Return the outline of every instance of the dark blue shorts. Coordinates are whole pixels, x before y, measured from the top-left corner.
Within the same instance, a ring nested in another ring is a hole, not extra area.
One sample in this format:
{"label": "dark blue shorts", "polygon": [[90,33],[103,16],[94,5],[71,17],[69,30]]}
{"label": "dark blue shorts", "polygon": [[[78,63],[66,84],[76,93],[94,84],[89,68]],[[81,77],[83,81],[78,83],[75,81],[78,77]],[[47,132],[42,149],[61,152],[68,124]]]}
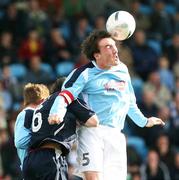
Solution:
{"label": "dark blue shorts", "polygon": [[41,148],[43,149],[38,149],[31,151],[25,159],[23,165],[23,172],[24,180],[68,180],[68,168],[66,160],[66,158],[56,151],[57,150],[46,148]]}

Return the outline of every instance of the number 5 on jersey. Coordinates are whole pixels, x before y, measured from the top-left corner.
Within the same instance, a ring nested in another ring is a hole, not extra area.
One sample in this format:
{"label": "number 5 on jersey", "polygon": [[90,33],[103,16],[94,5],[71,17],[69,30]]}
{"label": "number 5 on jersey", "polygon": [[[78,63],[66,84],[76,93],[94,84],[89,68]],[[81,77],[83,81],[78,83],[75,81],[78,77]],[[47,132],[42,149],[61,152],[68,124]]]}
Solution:
{"label": "number 5 on jersey", "polygon": [[90,161],[89,157],[89,153],[83,153],[83,160],[82,158],[83,161],[82,165],[85,166],[87,166],[88,165]]}

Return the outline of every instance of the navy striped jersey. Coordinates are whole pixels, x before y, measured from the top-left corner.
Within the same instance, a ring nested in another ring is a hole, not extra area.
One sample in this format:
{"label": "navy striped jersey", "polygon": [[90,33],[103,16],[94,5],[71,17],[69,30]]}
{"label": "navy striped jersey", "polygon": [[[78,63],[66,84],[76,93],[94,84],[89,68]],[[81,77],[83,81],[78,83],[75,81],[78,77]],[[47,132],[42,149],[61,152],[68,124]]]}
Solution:
{"label": "navy striped jersey", "polygon": [[67,112],[62,123],[58,124],[50,125],[48,122],[48,118],[51,107],[55,99],[58,95],[58,93],[55,93],[52,95],[36,109],[33,116],[32,125],[32,135],[30,143],[30,149],[34,149],[39,147],[42,144],[48,142],[55,142],[59,144],[62,148],[63,153],[66,154],[69,152],[72,145],[76,139],[76,120],[77,120],[82,124],[84,124],[89,118],[95,114],[93,111],[88,108],[84,102],[84,101],[78,99],[73,102],[67,109]]}

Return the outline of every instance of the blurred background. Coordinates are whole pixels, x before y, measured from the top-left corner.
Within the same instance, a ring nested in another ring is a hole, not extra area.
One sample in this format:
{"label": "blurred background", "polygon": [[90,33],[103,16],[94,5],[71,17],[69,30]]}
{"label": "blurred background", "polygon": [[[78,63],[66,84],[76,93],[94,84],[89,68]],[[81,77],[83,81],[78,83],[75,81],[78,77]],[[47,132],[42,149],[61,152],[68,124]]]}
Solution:
{"label": "blurred background", "polygon": [[[135,32],[131,38],[122,42],[117,42],[120,59],[128,66],[137,100],[137,104],[146,117],[157,116],[164,120],[166,124],[164,127],[143,128],[139,128],[127,117],[124,130],[127,140],[128,166],[128,180],[141,180],[145,179],[160,180],[179,180],[179,0],[62,0],[0,0],[0,180],[22,180],[19,166],[19,162],[13,142],[14,126],[17,115],[21,109],[23,100],[22,93],[24,85],[29,82],[38,83],[43,83],[49,86],[57,77],[66,76],[75,68],[87,63],[89,61],[84,56],[80,54],[80,44],[89,33],[95,29],[105,29],[105,23],[108,16],[113,12],[119,10],[125,10],[130,12],[135,18],[137,25]],[[68,158],[69,166],[69,174],[71,175],[76,164],[75,144],[74,147]]]}

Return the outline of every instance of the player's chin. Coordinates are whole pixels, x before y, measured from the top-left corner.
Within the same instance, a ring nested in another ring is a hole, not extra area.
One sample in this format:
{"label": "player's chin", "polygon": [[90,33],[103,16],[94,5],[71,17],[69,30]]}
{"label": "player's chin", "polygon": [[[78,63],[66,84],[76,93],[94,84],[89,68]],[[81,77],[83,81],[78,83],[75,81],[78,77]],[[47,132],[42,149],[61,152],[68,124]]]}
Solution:
{"label": "player's chin", "polygon": [[120,59],[116,58],[114,60],[114,65],[118,65],[120,61],[118,60]]}

